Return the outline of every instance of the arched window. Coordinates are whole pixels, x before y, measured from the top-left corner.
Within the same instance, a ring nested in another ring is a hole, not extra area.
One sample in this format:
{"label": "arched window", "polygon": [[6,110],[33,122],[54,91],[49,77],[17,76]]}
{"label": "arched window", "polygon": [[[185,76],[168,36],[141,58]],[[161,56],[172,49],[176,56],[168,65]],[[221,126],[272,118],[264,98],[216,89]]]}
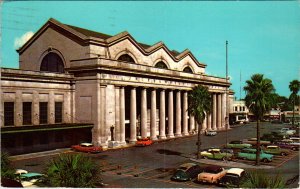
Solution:
{"label": "arched window", "polygon": [[118,60],[123,61],[135,63],[134,59],[129,55],[128,54],[125,54],[121,55],[118,59]]}
{"label": "arched window", "polygon": [[192,69],[188,66],[184,68],[183,71],[184,72],[189,73],[193,73]]}
{"label": "arched window", "polygon": [[43,59],[41,64],[40,71],[54,72],[63,73],[64,73],[64,66],[63,62],[61,58],[58,54],[51,52],[50,53],[46,55]]}
{"label": "arched window", "polygon": [[162,61],[161,61],[157,63],[156,62],[155,68],[168,69],[167,65]]}

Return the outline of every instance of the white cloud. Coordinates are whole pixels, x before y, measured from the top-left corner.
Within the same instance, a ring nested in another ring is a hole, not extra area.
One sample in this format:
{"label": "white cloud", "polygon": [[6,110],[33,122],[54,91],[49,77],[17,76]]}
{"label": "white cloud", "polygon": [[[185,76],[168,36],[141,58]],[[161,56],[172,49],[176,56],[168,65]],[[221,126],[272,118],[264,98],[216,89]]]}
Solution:
{"label": "white cloud", "polygon": [[20,37],[15,38],[14,43],[14,48],[17,49],[19,48],[27,42],[34,34],[32,31],[29,31],[27,32]]}

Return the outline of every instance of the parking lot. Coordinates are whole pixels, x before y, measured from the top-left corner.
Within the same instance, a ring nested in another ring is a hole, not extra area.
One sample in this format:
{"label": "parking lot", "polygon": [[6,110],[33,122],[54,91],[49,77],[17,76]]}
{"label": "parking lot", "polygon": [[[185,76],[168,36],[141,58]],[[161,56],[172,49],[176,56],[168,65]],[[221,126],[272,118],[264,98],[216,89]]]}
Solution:
{"label": "parking lot", "polygon": [[[85,154],[93,159],[102,171],[101,176],[104,183],[109,184],[105,187],[112,188],[148,188],[146,187],[159,188],[214,188],[219,186],[211,184],[201,184],[194,181],[180,182],[171,181],[171,177],[174,172],[181,164],[189,162],[197,162],[203,168],[209,164],[220,165],[226,168],[235,167],[243,168],[247,171],[257,169],[266,169],[269,174],[274,175],[280,172],[286,181],[295,178],[288,187],[294,188],[298,188],[299,162],[299,151],[292,151],[288,156],[274,156],[273,162],[267,163],[262,162],[260,167],[255,166],[255,161],[251,161],[239,159],[235,159],[232,161],[225,162],[221,160],[202,159],[195,161],[197,136],[191,137],[184,137],[167,141],[159,142],[147,147],[132,147],[124,149],[114,150],[110,150],[96,154]],[[244,125],[229,130],[227,134],[224,132],[220,132],[215,136],[202,136],[202,149],[212,147],[220,147],[224,145],[226,140],[225,137],[227,135],[229,141],[255,137],[255,124]],[[42,172],[45,166],[51,159],[60,153],[51,156],[47,154],[41,157],[36,157],[32,156],[25,159],[14,160],[14,164],[16,168],[22,168],[31,171]],[[262,127],[262,133],[266,133],[280,129],[283,125],[265,124]],[[63,153],[80,153],[67,150]]]}

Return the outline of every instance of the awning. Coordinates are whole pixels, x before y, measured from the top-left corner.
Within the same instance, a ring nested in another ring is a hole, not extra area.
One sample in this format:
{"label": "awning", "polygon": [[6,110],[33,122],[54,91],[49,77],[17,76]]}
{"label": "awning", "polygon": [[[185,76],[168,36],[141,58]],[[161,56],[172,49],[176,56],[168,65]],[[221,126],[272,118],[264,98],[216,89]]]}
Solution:
{"label": "awning", "polygon": [[90,123],[78,123],[76,124],[59,124],[43,125],[25,126],[9,126],[1,127],[1,134],[16,133],[32,132],[45,131],[49,131],[64,130],[73,129],[88,128],[92,128],[94,125]]}

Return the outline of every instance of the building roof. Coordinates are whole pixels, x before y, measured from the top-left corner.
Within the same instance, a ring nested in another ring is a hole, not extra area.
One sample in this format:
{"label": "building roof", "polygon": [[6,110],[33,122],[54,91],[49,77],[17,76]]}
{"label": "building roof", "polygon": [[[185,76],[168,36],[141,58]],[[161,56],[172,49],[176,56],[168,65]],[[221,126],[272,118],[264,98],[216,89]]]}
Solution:
{"label": "building roof", "polygon": [[206,64],[199,62],[191,52],[189,49],[186,49],[180,53],[175,50],[169,50],[167,46],[163,42],[159,42],[153,45],[150,45],[137,42],[126,30],[118,34],[113,36],[98,32],[66,24],[60,22],[55,19],[51,18],[33,35],[33,37],[29,40],[21,47],[16,51],[21,55],[29,45],[30,46],[48,27],[54,27],[63,33],[73,38],[80,43],[84,45],[90,44],[91,42],[95,43],[99,43],[101,45],[105,46],[109,46],[114,44],[122,40],[127,39],[131,41],[143,54],[149,55],[156,51],[160,49],[164,49],[167,54],[176,62],[177,62],[184,58],[188,56],[200,67],[205,68]]}

